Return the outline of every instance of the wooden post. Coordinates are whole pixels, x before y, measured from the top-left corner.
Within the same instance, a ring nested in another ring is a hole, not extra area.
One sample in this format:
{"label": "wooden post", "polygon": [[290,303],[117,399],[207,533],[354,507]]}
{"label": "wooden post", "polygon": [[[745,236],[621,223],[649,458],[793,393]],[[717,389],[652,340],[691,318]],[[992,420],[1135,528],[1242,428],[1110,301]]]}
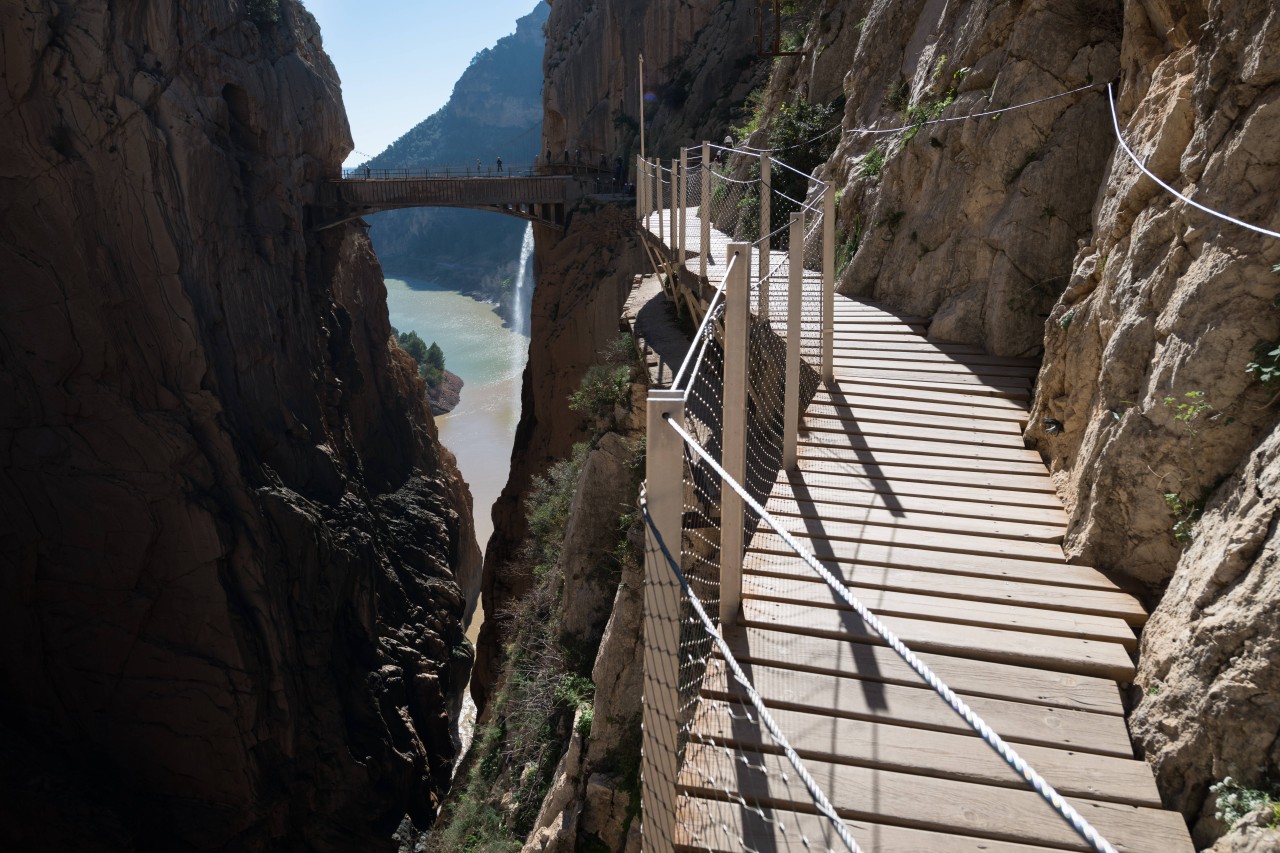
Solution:
{"label": "wooden post", "polygon": [[[760,157],[761,182],[760,187],[760,236],[764,238],[771,232],[771,161],[767,153],[761,152]],[[769,317],[769,298],[770,240],[762,239],[760,244],[758,281],[759,299],[758,313],[763,320]]]}
{"label": "wooden post", "polygon": [[704,141],[701,146],[702,170],[701,202],[700,207],[700,277],[705,280],[708,274],[708,261],[710,250],[711,207],[713,194],[711,186],[710,145],[709,141]]}
{"label": "wooden post", "polygon": [[834,367],[833,363],[834,347],[834,269],[835,239],[835,191],[832,185],[828,184],[825,191],[823,204],[822,261],[822,336],[821,357],[823,373],[823,381],[829,385],[834,382]]}
{"label": "wooden post", "polygon": [[644,60],[642,52],[638,57],[639,108],[640,118],[639,126],[640,134],[640,157],[643,159],[645,155],[645,98],[644,75]]}
{"label": "wooden post", "polygon": [[688,174],[687,148],[682,147],[679,161],[680,188],[678,205],[679,211],[678,270],[683,274],[686,259],[687,237]]}
{"label": "wooden post", "polygon": [[[647,853],[670,853],[674,842],[679,714],[679,663],[680,607],[682,591],[652,529],[646,525],[644,616],[644,668],[642,714],[642,849]],[[683,427],[684,392],[669,390],[650,390],[647,403],[646,489],[648,510],[659,535],[676,561],[680,558],[684,490],[683,479],[684,442],[664,420],[664,414]]]}
{"label": "wooden post", "polygon": [[678,223],[679,213],[678,199],[679,195],[679,182],[678,159],[672,159],[670,169],[671,181],[669,226],[670,244],[673,255],[678,248],[679,234],[679,227]]}
{"label": "wooden post", "polygon": [[636,202],[637,218],[642,224],[647,226],[645,219],[643,181],[642,177],[643,173],[643,160],[638,154],[636,157]]}
{"label": "wooden post", "polygon": [[653,167],[655,178],[655,193],[656,209],[658,220],[658,237],[660,242],[664,241],[663,208],[664,208],[661,163],[660,159],[655,159]]}
{"label": "wooden post", "polygon": [[799,414],[799,390],[804,239],[804,213],[793,213],[790,218],[789,253],[789,275],[787,309],[784,405],[783,468],[793,471],[797,466],[797,454]]}
{"label": "wooden post", "polygon": [[[745,483],[747,407],[751,243],[729,243],[724,262],[733,266],[725,282],[725,312],[722,464],[729,476],[740,484]],[[744,548],[744,503],[740,495],[726,484],[722,484],[720,498],[721,519],[720,578],[720,619],[723,626],[735,624],[741,605],[741,576]]]}

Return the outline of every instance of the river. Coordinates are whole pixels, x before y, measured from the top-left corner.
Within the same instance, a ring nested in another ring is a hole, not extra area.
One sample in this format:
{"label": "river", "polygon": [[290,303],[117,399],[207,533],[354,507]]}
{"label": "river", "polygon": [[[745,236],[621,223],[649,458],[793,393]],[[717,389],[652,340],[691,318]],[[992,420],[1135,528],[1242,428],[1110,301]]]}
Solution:
{"label": "river", "polygon": [[436,417],[441,441],[457,458],[459,469],[470,487],[473,499],[476,533],[482,552],[492,531],[491,509],[507,480],[513,439],[520,412],[520,383],[529,339],[504,325],[492,306],[434,283],[420,280],[387,278],[386,283],[390,322],[400,332],[415,330],[426,343],[437,342],[445,354],[446,368],[464,380],[460,403],[451,413]]}

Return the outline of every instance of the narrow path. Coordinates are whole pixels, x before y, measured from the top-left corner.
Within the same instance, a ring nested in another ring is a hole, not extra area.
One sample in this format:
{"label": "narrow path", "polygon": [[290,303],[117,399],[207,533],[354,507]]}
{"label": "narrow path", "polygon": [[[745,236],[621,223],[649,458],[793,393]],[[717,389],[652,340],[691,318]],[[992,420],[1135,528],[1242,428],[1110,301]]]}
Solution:
{"label": "narrow path", "polygon": [[[798,469],[780,472],[765,507],[997,730],[1119,850],[1173,852],[1193,849],[1182,816],[1162,809],[1150,769],[1133,755],[1119,689],[1134,677],[1135,631],[1147,618],[1140,604],[1093,568],[1066,564],[1061,544],[1067,521],[1041,459],[1021,441],[1036,370],[1032,361],[990,356],[977,347],[928,341],[922,321],[870,302],[836,296],[834,383],[819,389],[800,426]],[[770,530],[753,535],[744,560],[742,618],[725,634],[731,648],[816,780],[867,851],[1029,851],[1090,849],[890,650],[871,637],[857,616]],[[743,706],[743,692],[714,660],[705,679],[680,778],[679,830],[686,849],[785,851],[841,847],[770,739]],[[715,235],[708,278],[718,285],[727,237]],[[712,780],[736,779],[734,791]]]}

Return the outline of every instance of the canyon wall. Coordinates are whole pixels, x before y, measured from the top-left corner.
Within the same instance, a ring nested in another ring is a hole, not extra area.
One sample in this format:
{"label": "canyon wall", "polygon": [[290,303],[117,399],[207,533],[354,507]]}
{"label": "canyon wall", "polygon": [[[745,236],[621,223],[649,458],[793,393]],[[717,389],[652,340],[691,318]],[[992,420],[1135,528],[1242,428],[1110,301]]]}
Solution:
{"label": "canyon wall", "polygon": [[[361,230],[310,231],[308,206],[352,145],[334,74],[311,16],[296,2],[133,4],[25,0],[0,6],[4,72],[0,96],[0,281],[0,718],[7,756],[0,824],[18,849],[71,849],[87,815],[104,828],[85,849],[383,850],[405,814],[427,826],[450,778],[454,750],[450,719],[467,676],[471,653],[460,626],[465,591],[479,580],[469,495],[435,430],[410,359],[391,344],[380,268]],[[65,810],[56,805],[53,779],[68,780]]]}

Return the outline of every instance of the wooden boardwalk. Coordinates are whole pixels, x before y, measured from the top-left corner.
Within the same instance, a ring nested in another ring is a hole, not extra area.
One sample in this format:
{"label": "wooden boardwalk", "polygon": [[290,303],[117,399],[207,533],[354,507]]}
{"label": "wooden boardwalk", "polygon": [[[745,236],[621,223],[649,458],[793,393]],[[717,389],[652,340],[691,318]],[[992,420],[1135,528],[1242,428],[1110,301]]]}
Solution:
{"label": "wooden boardwalk", "polygon": [[[1150,769],[1133,755],[1119,688],[1133,679],[1136,633],[1147,617],[1140,604],[1093,568],[1066,564],[1061,544],[1067,521],[1042,461],[1021,439],[1036,369],[1031,361],[991,356],[978,347],[927,340],[924,318],[904,316],[877,304],[836,296],[834,385],[820,387],[800,426],[798,470],[780,473],[765,506],[1121,851],[1192,851],[1182,816],[1162,809]],[[767,528],[751,538],[744,563],[742,619],[725,637],[777,721],[865,850],[883,853],[1004,853],[1091,849],[890,650],[871,637],[859,618]],[[714,659],[706,676],[679,783],[678,848],[716,851],[843,849],[765,730],[745,714],[742,691]],[[718,285],[727,238],[716,234],[708,278]],[[736,800],[769,808],[762,814]]]}

